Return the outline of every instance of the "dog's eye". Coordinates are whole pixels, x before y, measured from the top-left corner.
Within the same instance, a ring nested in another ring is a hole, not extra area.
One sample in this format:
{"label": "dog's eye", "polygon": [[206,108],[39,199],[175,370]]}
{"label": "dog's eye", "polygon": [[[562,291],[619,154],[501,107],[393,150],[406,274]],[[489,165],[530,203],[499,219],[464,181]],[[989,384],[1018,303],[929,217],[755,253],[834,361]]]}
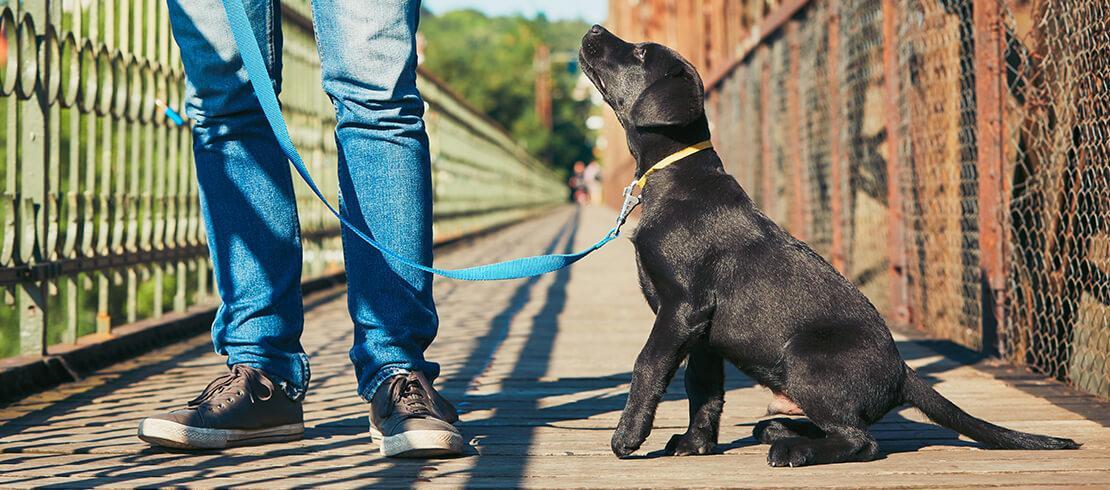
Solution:
{"label": "dog's eye", "polygon": [[641,61],[643,61],[644,60],[645,50],[642,46],[638,46],[634,49],[633,53],[634,57]]}

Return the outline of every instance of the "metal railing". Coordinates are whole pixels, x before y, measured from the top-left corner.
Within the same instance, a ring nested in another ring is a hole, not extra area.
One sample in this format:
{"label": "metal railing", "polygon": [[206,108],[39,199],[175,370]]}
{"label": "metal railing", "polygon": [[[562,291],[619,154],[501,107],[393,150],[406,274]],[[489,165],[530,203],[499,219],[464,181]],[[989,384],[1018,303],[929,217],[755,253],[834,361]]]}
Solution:
{"label": "metal railing", "polygon": [[[72,342],[87,334],[110,335],[113,327],[215,301],[194,172],[189,128],[168,120],[159,105],[163,103],[182,113],[183,73],[177,48],[171,37],[166,2],[159,0],[32,1],[0,4],[0,187],[0,283],[5,301],[0,309],[0,355],[46,353],[49,345]],[[435,209],[434,236],[441,242],[518,219],[566,200],[561,178],[514,143],[505,131],[475,111],[435,78],[423,72],[417,82],[428,104],[427,121],[431,139]],[[286,2],[283,107],[294,140],[325,193],[335,200],[337,186],[334,109],[322,89],[307,0]],[[338,273],[342,267],[338,224],[298,180],[297,191],[303,235],[306,278]]]}
{"label": "metal railing", "polygon": [[[1110,6],[1103,0],[808,0],[707,2],[695,10],[667,9],[668,0],[613,0],[610,5],[619,32],[636,39],[652,38],[690,49],[686,53],[707,74],[708,110],[717,147],[728,168],[763,209],[796,236],[808,241],[868,295],[887,318],[1010,360],[1102,396],[1110,396],[1110,122],[1110,55]],[[611,176],[631,167],[619,155],[608,160]]]}

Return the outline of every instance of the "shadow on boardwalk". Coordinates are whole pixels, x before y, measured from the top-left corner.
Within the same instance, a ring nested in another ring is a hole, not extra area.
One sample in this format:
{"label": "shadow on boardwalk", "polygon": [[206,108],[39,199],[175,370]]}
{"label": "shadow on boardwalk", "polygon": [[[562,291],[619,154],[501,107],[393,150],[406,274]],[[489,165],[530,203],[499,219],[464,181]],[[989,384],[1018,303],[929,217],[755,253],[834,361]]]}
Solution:
{"label": "shadow on boardwalk", "polygon": [[[894,412],[873,428],[887,458],[872,463],[785,470],[765,466],[765,449],[749,437],[770,396],[733,368],[728,368],[726,407],[718,455],[693,458],[658,457],[669,436],[685,430],[687,410],[680,371],[661,404],[654,431],[636,460],[619,461],[609,453],[609,438],[625,402],[633,362],[651,327],[651,316],[636,286],[631,245],[619,240],[580,264],[545,277],[498,283],[436,283],[443,327],[428,355],[444,366],[438,385],[462,410],[462,430],[471,445],[467,456],[451,459],[418,461],[381,459],[367,433],[367,407],[354,393],[355,380],[346,353],[351,337],[342,291],[313,296],[307,305],[305,343],[314,363],[314,376],[306,404],[306,438],[297,442],[213,452],[174,452],[147,447],[133,436],[137,421],[147,414],[180,406],[224,368],[205,337],[199,338],[105,369],[88,379],[0,408],[0,487],[179,486],[409,486],[413,484],[480,487],[655,486],[962,486],[1014,484],[1087,484],[1110,479],[1110,435],[1097,418],[1082,415],[1106,406],[1072,391],[1044,391],[1055,384],[1025,376],[1012,386],[989,375],[991,368],[944,343],[899,338],[899,347],[912,366],[970,412],[1016,428],[1076,437],[1088,444],[1080,452],[1054,453],[979,451],[977,446],[927,422],[913,410]],[[437,259],[442,266],[455,267],[544,252],[567,252],[581,248],[603,233],[612,219],[608,212],[586,208],[563,211],[501,231]]]}

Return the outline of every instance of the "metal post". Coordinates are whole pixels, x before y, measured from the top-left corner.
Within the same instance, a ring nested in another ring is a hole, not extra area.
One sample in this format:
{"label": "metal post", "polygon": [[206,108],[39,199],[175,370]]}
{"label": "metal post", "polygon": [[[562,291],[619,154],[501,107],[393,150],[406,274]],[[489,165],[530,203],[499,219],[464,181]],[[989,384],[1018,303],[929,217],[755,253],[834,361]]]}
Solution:
{"label": "metal post", "polygon": [[537,117],[544,128],[551,130],[553,122],[552,115],[552,95],[550,49],[546,44],[540,44],[536,49],[533,61],[534,79],[534,104]]}
{"label": "metal post", "polygon": [[[18,165],[20,176],[20,200],[17,204],[17,225],[22,235],[18,251],[18,261],[28,265],[47,260],[45,225],[48,221],[48,207],[46,203],[48,182],[47,167],[50,149],[47,122],[49,107],[46,103],[43,87],[32,79],[28,85],[25,73],[16,83],[29,91],[25,100],[14,97],[18,101],[9,105],[9,125],[18,125],[17,139],[9,139],[9,154],[8,165]],[[46,355],[46,336],[48,287],[46,280],[31,280],[20,283],[17,289],[17,308],[19,312],[20,353]],[[24,20],[23,29],[31,29],[34,20],[47,19],[48,5],[45,1],[24,3],[17,17]],[[13,158],[14,148],[18,148],[18,158]],[[34,36],[28,42],[38,42]],[[36,31],[45,27],[36,26]]]}
{"label": "metal post", "polygon": [[895,0],[882,0],[883,24],[883,42],[884,106],[887,144],[886,167],[887,172],[888,216],[888,238],[887,242],[888,272],[890,277],[891,307],[895,322],[905,325],[911,322],[911,311],[906,271],[905,227],[901,176],[902,166],[900,151],[900,133],[901,113],[899,109],[899,69],[897,59],[898,40],[897,23],[898,12]]}
{"label": "metal post", "polygon": [[758,67],[760,79],[760,93],[761,99],[760,103],[761,151],[761,173],[762,201],[760,205],[767,214],[774,219],[778,218],[771,209],[775,204],[774,182],[773,178],[774,164],[772,156],[770,107],[771,99],[770,94],[771,90],[770,77],[770,51],[767,45],[763,44],[758,49]]}
{"label": "metal post", "polygon": [[831,238],[830,253],[832,265],[844,274],[846,270],[843,230],[843,170],[841,164],[841,124],[842,112],[840,92],[839,60],[840,56],[840,19],[836,4],[831,4],[828,22],[828,48],[827,65],[828,69],[829,143]]}
{"label": "metal post", "polygon": [[[787,84],[788,130],[788,135],[801,135],[803,131],[801,120],[801,97],[799,85],[800,71],[800,46],[799,35],[800,25],[797,20],[792,20],[787,23],[785,31],[789,50],[789,75]],[[805,197],[805,168],[802,155],[802,144],[788,143],[787,148],[792,170],[792,190],[789,221],[790,225],[790,231],[798,238],[802,240],[808,240],[808,227],[806,226],[808,213]]]}
{"label": "metal post", "polygon": [[981,283],[985,289],[983,296],[982,334],[983,348],[989,352],[996,352],[997,329],[1006,322],[1006,287],[1007,269],[1003,212],[1007,209],[1004,170],[1004,97],[1005,69],[1002,61],[1004,40],[1000,0],[975,0],[973,15],[975,44],[974,59],[976,78],[976,120],[978,136],[978,206]]}
{"label": "metal post", "polygon": [[730,60],[730,53],[728,49],[728,13],[727,2],[724,0],[718,0],[706,11],[712,26],[712,44],[711,70],[716,70],[720,67],[728,64]]}
{"label": "metal post", "polygon": [[[66,238],[62,254],[67,259],[76,256],[78,246],[77,231],[80,226],[78,206],[81,201],[79,197],[80,183],[79,170],[81,165],[80,154],[80,137],[71,137],[69,142],[68,179],[68,186],[65,198],[67,210]],[[63,302],[66,318],[60,341],[64,343],[73,343],[77,339],[79,306],[78,301],[78,290],[82,282],[76,273],[65,277],[62,282],[64,291]],[[68,130],[70,135],[77,136],[81,134],[81,117],[78,109],[70,108]],[[83,8],[74,8],[71,12],[71,22],[76,26],[83,26],[82,15]],[[79,35],[79,28],[75,28],[74,33]]]}
{"label": "metal post", "polygon": [[[107,115],[101,119],[103,125],[100,129],[100,159],[97,158],[96,136],[97,132],[97,116],[91,113],[88,116],[88,153],[90,161],[90,173],[101,172],[101,183],[96,201],[105,215],[110,214],[111,197],[112,151],[112,127],[111,120]],[[101,270],[96,275],[97,304],[96,323],[96,334],[104,336],[109,335],[111,330],[110,299],[110,270]],[[107,2],[99,16],[103,23],[103,32],[99,31],[98,17],[94,10],[89,33],[93,41],[100,39],[109,50],[116,46],[115,28],[116,8],[112,2]],[[100,218],[95,253],[106,256],[109,252],[110,225],[108,219]],[[129,2],[123,2],[119,7],[126,19]],[[127,50],[126,36],[121,36],[121,48]],[[92,22],[97,22],[98,26],[93,26]]]}

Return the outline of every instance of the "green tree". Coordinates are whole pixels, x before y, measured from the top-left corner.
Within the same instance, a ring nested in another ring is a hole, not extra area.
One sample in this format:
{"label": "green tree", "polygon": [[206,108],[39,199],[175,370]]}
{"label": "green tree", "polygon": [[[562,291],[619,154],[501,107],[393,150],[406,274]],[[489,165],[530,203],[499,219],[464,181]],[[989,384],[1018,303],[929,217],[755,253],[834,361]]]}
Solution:
{"label": "green tree", "polygon": [[[520,144],[558,170],[566,172],[577,159],[587,161],[592,157],[594,136],[584,125],[592,107],[590,100],[577,100],[573,95],[580,74],[575,63],[580,38],[589,26],[583,21],[550,21],[541,15],[533,19],[516,16],[489,17],[475,10],[457,10],[437,15],[424,12],[420,28],[425,40],[424,67],[445,81],[475,107],[505,127]],[[537,74],[534,64],[535,51],[541,44],[548,46],[552,54],[551,72],[552,84],[552,129],[544,127],[535,111],[535,82]]]}

